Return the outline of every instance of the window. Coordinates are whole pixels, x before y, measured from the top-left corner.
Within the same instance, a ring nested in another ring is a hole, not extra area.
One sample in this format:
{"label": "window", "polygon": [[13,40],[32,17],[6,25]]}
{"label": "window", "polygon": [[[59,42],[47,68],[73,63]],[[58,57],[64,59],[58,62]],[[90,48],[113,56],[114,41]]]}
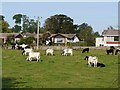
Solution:
{"label": "window", "polygon": [[119,36],[114,36],[114,41],[119,41]]}
{"label": "window", "polygon": [[107,36],[107,41],[114,41],[114,37],[112,36]]}
{"label": "window", "polygon": [[64,43],[64,38],[56,38],[55,41],[55,43]]}

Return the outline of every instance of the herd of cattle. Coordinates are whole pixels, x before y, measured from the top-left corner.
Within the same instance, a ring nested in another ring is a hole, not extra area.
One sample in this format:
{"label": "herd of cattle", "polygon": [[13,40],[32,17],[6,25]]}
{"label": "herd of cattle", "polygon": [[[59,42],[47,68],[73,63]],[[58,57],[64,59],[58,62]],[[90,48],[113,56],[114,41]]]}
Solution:
{"label": "herd of cattle", "polygon": [[[40,52],[36,52],[31,48],[27,45],[23,44],[24,45],[19,45],[15,47],[12,47],[12,49],[16,49],[23,50],[22,52],[22,56],[23,55],[27,56],[27,59],[25,60],[29,61],[33,61],[32,60],[34,57],[37,61],[37,63],[40,59]],[[104,67],[106,66],[102,63],[98,62],[98,57],[96,56],[87,56],[83,59],[86,60],[87,60],[87,64],[90,66],[97,67]],[[69,48],[65,48],[65,50],[64,48],[61,54],[61,55],[66,56],[71,55],[72,57],[73,53],[73,49]],[[115,48],[116,47],[111,46],[110,49],[106,50],[106,53],[107,55],[112,54],[113,56]],[[51,48],[47,48],[46,51],[46,56],[49,55],[54,55],[54,50]],[[89,53],[89,48],[86,48],[82,50],[82,53],[86,53],[85,52]],[[116,48],[115,55],[120,54],[120,48]]]}

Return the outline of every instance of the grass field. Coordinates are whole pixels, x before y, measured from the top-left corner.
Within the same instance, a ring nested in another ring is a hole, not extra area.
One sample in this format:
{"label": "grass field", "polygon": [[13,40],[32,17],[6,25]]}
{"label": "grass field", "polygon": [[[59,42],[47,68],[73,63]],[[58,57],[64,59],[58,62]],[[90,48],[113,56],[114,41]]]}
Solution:
{"label": "grass field", "polygon": [[[116,55],[106,55],[105,50],[90,50],[90,53],[81,53],[81,50],[74,50],[74,56],[61,56],[61,51],[55,51],[55,56],[45,56],[45,51],[40,51],[41,53],[41,60],[43,60],[42,62],[38,62],[34,61],[30,62],[26,61],[26,56],[21,55],[21,52],[23,51],[15,50],[7,50],[3,49],[2,52],[2,87],[5,88],[118,88],[118,56]],[[84,59],[84,57],[87,55],[95,55],[99,58],[99,62],[105,63],[106,67],[99,68],[101,67],[99,67],[93,68],[95,67],[89,67],[85,64],[87,63]]]}

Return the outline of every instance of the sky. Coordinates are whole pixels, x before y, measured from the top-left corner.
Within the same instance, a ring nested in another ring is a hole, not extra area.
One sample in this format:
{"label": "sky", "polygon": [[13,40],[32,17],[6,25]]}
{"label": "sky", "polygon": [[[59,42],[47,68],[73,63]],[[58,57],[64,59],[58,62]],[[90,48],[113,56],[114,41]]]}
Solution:
{"label": "sky", "polygon": [[101,35],[101,32],[105,29],[106,29],[110,26],[117,28],[118,24],[118,2],[99,2],[65,2],[37,2],[32,0],[32,3],[31,1],[27,2],[14,2],[14,0],[11,2],[10,2],[3,0],[2,5],[2,9],[1,14],[5,16],[5,20],[10,24],[10,27],[13,27],[14,25],[14,21],[12,19],[13,15],[18,14],[24,14],[31,18],[37,19],[38,16],[43,18],[40,19],[41,25],[42,27],[45,21],[45,20],[51,16],[58,14],[62,14],[66,15],[74,20],[74,24],[78,24],[79,25],[83,23],[87,23],[88,25],[92,26],[94,32],[99,32]]}

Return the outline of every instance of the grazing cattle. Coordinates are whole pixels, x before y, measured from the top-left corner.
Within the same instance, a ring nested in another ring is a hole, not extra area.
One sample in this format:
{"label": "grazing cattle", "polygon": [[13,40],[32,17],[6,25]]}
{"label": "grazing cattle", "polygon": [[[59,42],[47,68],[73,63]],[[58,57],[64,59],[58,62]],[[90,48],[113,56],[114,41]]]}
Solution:
{"label": "grazing cattle", "polygon": [[53,56],[54,55],[53,51],[54,53],[54,50],[50,48],[49,47],[46,51],[46,57],[48,55],[52,55]]}
{"label": "grazing cattle", "polygon": [[89,52],[89,48],[84,48],[86,49],[83,49],[82,53],[88,52],[87,53]]}
{"label": "grazing cattle", "polygon": [[115,47],[114,46],[110,46],[110,49],[115,49]]}
{"label": "grazing cattle", "polygon": [[25,48],[22,53],[22,55],[28,55],[26,54],[33,51],[33,49],[31,48]]}
{"label": "grazing cattle", "polygon": [[29,52],[28,56],[26,60],[28,61],[32,61],[33,58],[38,60],[36,61],[38,62],[40,58],[40,52]]}
{"label": "grazing cattle", "polygon": [[12,49],[15,49],[15,44],[16,46],[15,42],[12,46]]}
{"label": "grazing cattle", "polygon": [[73,49],[70,49],[68,48],[63,50],[62,55],[66,56],[71,55],[72,57],[73,53]]}
{"label": "grazing cattle", "polygon": [[94,65],[92,66],[97,67],[98,59],[95,55],[94,57],[92,56],[87,56],[83,59],[86,60],[87,60],[88,65],[90,66]]}
{"label": "grazing cattle", "polygon": [[108,56],[110,54],[111,52],[113,56],[114,52],[114,49],[108,49],[110,50],[106,50]]}
{"label": "grazing cattle", "polygon": [[115,55],[120,54],[120,48],[117,48],[115,52]]}

